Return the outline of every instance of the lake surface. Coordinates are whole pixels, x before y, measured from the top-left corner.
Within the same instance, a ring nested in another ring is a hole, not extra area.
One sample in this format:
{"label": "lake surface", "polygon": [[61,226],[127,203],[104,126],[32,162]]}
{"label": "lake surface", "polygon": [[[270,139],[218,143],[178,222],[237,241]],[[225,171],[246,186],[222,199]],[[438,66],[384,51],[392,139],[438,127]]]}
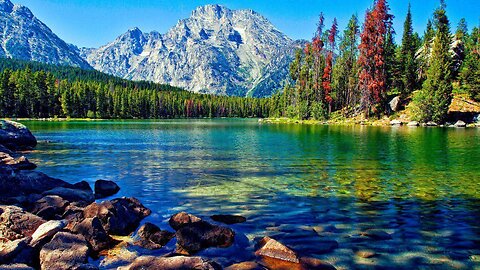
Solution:
{"label": "lake surface", "polygon": [[[116,196],[134,196],[152,210],[152,215],[145,220],[170,230],[168,220],[171,215],[184,210],[209,220],[209,216],[215,214],[240,214],[249,218],[246,223],[229,226],[237,232],[236,245],[227,249],[209,249],[198,254],[213,259],[223,265],[254,259],[255,241],[268,234],[304,255],[322,259],[341,269],[409,269],[413,268],[436,269],[480,269],[480,129],[411,128],[281,125],[260,124],[255,120],[192,120],[61,122],[24,121],[40,141],[38,148],[27,156],[39,165],[38,170],[73,183],[86,179],[92,186],[96,179],[108,179],[116,181],[122,189]],[[369,229],[380,229],[392,235],[392,240],[374,240],[359,234]],[[161,254],[174,250],[174,240],[167,247],[158,251],[149,251],[131,247],[129,249],[140,254]],[[354,255],[357,250],[371,250],[377,253],[375,258],[364,259]]]}

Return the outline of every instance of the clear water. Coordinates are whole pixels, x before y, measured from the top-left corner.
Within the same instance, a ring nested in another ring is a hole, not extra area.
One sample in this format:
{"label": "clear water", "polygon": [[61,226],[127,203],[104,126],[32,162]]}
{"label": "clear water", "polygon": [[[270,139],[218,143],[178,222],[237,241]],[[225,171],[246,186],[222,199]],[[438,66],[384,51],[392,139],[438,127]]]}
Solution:
{"label": "clear water", "polygon": [[[112,179],[123,188],[117,196],[135,196],[153,211],[146,220],[169,230],[168,219],[172,214],[184,210],[207,219],[211,214],[239,214],[248,217],[247,223],[230,226],[238,233],[236,245],[228,249],[210,249],[198,254],[213,259],[223,265],[254,259],[255,242],[259,237],[270,235],[304,255],[322,259],[341,269],[409,269],[413,268],[436,269],[480,269],[480,129],[464,129],[316,126],[259,124],[256,120],[207,120],[64,122],[24,122],[41,141],[29,158],[39,164],[39,170],[72,183],[85,180],[92,184],[98,179]],[[368,229],[380,229],[392,234],[393,240],[373,240],[359,234]],[[139,254],[162,254],[173,250],[175,244],[173,240],[166,248],[158,251],[148,251],[133,247],[128,248]],[[364,259],[355,255],[356,250],[374,250],[377,254],[376,258]]]}

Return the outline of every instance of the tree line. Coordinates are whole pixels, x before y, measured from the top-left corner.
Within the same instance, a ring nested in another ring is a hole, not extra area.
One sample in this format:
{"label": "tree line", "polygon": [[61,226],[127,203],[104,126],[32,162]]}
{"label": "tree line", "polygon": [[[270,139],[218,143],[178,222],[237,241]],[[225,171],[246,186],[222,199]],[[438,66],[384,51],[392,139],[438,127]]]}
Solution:
{"label": "tree line", "polygon": [[146,82],[135,82],[125,80],[97,72],[80,70],[75,68],[55,66],[37,63],[25,62],[9,59],[0,59],[3,69],[0,73],[0,117],[37,118],[62,117],[81,118],[100,118],[104,119],[115,118],[140,118],[144,119],[157,118],[188,118],[211,117],[268,117],[271,105],[269,99],[247,98],[197,94],[166,85],[162,85]]}
{"label": "tree line", "polygon": [[360,26],[357,16],[352,16],[343,34],[339,33],[336,18],[329,29],[325,29],[324,15],[320,15],[316,33],[311,42],[307,43],[303,50],[299,49],[290,68],[290,75],[295,83],[284,87],[282,92],[272,97],[280,106],[271,112],[278,116],[302,119],[328,119],[335,111],[346,117],[362,115],[366,118],[374,116],[388,115],[392,113],[389,103],[392,97],[399,96],[402,104],[411,104],[416,120],[441,122],[445,121],[452,98],[453,90],[468,93],[473,99],[480,100],[480,32],[477,26],[469,33],[465,19],[461,20],[455,33],[451,33],[449,20],[446,13],[446,3],[442,0],[435,11],[432,19],[427,22],[427,30],[422,36],[414,32],[410,5],[405,21],[401,45],[395,44],[395,32],[393,28],[393,18],[387,0],[375,0],[372,8],[367,10],[364,23]]}

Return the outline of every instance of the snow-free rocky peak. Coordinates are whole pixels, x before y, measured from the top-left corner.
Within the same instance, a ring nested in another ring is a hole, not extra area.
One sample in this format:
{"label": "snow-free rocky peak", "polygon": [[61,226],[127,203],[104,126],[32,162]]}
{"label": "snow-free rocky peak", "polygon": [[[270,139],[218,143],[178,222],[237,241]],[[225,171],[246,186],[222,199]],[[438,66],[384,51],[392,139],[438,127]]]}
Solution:
{"label": "snow-free rocky peak", "polygon": [[55,64],[75,66],[87,69],[91,69],[88,63],[78,55],[73,46],[67,44],[53,33],[48,27],[35,17],[33,13],[26,7],[19,5],[15,5],[9,0],[0,0],[0,57],[6,57]]}

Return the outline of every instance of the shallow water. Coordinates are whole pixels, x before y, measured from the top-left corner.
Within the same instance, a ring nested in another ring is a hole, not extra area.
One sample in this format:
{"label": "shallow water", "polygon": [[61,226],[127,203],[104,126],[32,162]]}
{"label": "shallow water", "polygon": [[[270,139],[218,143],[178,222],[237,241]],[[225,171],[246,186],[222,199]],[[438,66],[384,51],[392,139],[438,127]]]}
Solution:
{"label": "shallow water", "polygon": [[[254,258],[255,241],[261,236],[269,235],[293,248],[303,255],[316,257],[331,263],[340,269],[382,269],[441,268],[480,269],[480,129],[458,129],[391,127],[272,125],[260,124],[255,120],[219,120],[111,121],[87,122],[48,122],[32,121],[24,122],[41,141],[36,150],[27,156],[39,165],[39,170],[72,183],[86,179],[92,186],[96,179],[112,179],[123,188],[117,196],[135,196],[153,211],[146,220],[169,230],[168,217],[182,209],[207,219],[212,214],[241,214],[248,218],[247,223],[230,226],[238,233],[236,244],[228,249],[210,249],[198,254],[214,259],[224,266]],[[392,240],[373,240],[359,234],[368,229],[380,229],[392,234]],[[161,254],[174,250],[173,240],[165,249],[153,252],[131,247],[132,251],[142,254]],[[373,250],[378,254],[374,258],[364,259],[354,255],[357,250]]]}

